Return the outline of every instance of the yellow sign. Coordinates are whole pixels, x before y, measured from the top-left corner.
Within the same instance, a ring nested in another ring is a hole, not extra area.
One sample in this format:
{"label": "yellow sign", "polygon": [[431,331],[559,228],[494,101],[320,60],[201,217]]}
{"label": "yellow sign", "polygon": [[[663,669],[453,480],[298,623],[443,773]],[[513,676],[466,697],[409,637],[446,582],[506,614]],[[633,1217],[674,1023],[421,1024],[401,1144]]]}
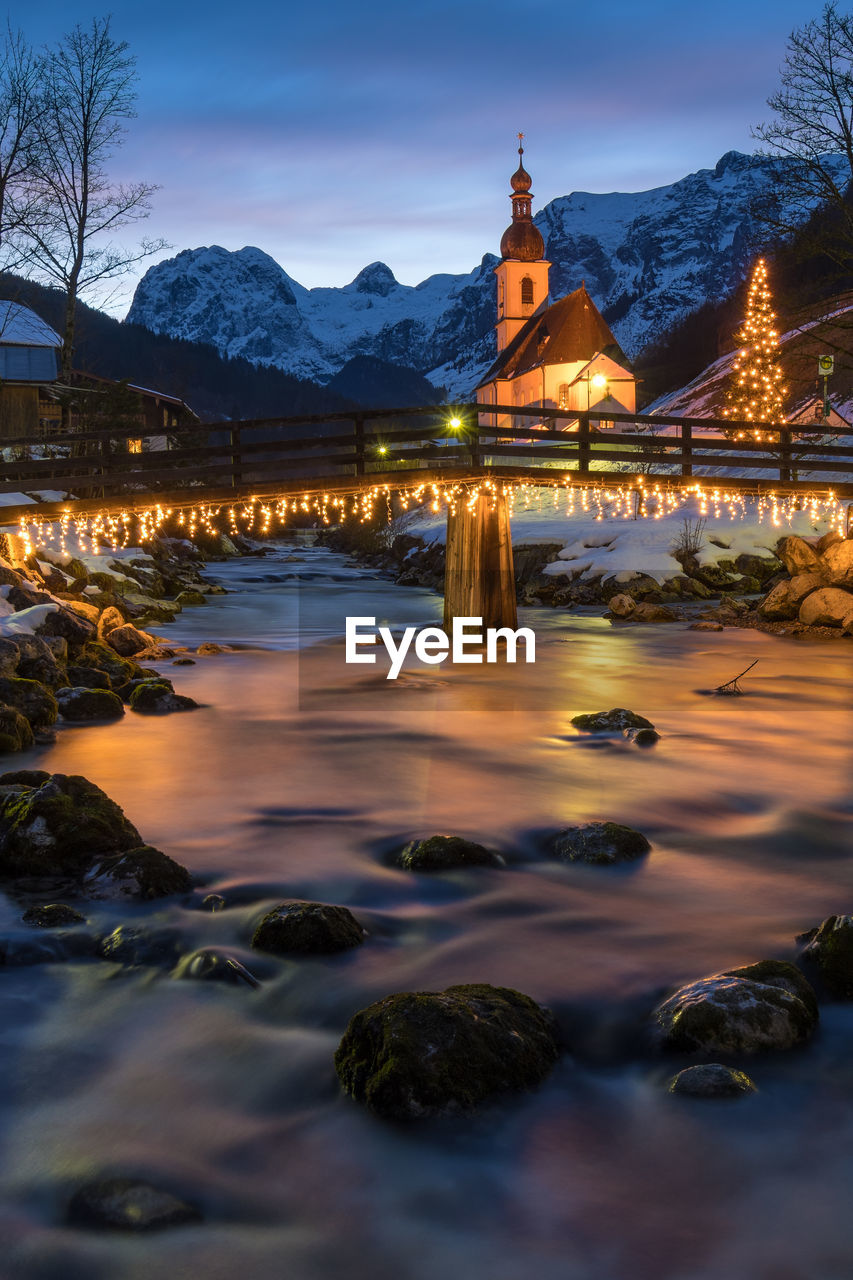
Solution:
{"label": "yellow sign", "polygon": [[830,355],[819,355],[818,360],[819,374],[825,376],[834,373],[834,356]]}

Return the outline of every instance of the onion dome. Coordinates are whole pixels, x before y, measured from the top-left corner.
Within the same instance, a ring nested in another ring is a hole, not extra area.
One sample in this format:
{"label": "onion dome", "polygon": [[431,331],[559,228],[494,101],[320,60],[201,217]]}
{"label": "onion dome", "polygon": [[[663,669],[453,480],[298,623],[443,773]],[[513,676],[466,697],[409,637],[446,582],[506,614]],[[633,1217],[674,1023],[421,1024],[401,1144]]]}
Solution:
{"label": "onion dome", "polygon": [[500,249],[502,259],[529,262],[539,261],[544,258],[544,242],[541,234],[532,222],[531,213],[531,191],[532,179],[522,165],[523,147],[521,143],[524,135],[520,134],[518,151],[520,159],[519,166],[511,179],[513,209],[512,216],[513,220],[502,237]]}

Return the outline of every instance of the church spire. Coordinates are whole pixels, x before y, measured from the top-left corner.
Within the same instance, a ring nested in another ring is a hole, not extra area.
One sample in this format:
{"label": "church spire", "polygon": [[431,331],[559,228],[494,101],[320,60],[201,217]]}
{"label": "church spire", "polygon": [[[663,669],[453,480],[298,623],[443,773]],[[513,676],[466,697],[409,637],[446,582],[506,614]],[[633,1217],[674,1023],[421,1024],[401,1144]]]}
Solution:
{"label": "church spire", "polygon": [[500,247],[502,259],[529,262],[541,261],[544,257],[544,242],[540,233],[533,223],[531,215],[532,179],[523,166],[523,133],[518,133],[519,167],[511,177],[512,222],[503,235]]}

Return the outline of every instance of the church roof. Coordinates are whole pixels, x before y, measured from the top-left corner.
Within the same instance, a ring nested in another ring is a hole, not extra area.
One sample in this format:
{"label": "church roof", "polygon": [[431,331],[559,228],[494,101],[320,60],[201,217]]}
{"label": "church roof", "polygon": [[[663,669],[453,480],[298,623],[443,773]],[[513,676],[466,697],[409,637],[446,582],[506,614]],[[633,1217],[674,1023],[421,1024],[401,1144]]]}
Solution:
{"label": "church roof", "polygon": [[546,308],[540,307],[499,355],[497,360],[478,385],[483,386],[498,378],[511,379],[529,370],[544,365],[567,364],[590,361],[597,353],[603,353],[629,370],[630,364],[595,304],[583,286]]}

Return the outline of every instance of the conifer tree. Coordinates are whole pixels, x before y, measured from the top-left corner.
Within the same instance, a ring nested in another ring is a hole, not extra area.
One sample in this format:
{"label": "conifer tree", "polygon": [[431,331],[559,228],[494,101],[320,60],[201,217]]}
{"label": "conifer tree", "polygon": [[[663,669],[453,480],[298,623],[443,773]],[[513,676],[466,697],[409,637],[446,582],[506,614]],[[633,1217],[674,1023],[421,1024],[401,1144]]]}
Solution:
{"label": "conifer tree", "polygon": [[[786,388],[782,383],[783,373],[778,361],[779,345],[767,276],[766,261],[761,257],[755,264],[748,294],[746,317],[734,337],[739,345],[732,367],[723,417],[739,423],[759,422],[780,423],[784,420],[783,407]],[[734,427],[730,435],[741,436],[746,432]]]}

